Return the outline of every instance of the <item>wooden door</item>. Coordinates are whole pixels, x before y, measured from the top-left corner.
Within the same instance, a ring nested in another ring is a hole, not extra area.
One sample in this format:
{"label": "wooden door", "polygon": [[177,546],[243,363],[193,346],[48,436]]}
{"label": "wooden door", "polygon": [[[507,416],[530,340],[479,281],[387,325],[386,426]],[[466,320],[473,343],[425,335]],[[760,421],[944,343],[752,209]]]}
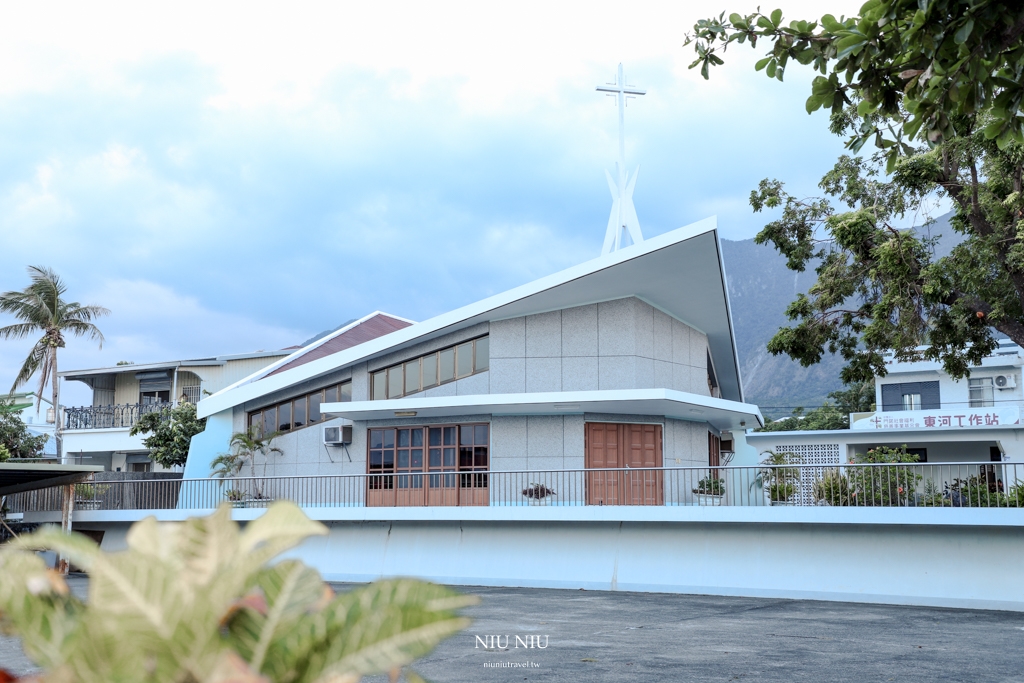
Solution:
{"label": "wooden door", "polygon": [[[585,469],[621,468],[622,436],[621,425],[604,423],[587,423],[585,434]],[[622,480],[621,472],[587,472],[587,505],[619,505]]]}
{"label": "wooden door", "polygon": [[587,423],[585,434],[585,465],[587,469],[599,470],[603,468],[636,468],[637,472],[622,471],[616,472],[588,472],[586,477],[587,487],[587,505],[663,505],[663,486],[664,476],[662,472],[645,471],[639,468],[661,468],[663,463],[662,450],[662,425],[652,424]]}
{"label": "wooden door", "polygon": [[621,504],[632,505],[663,505],[663,473],[640,468],[662,468],[662,426],[647,424],[629,424],[622,426],[625,435],[622,467],[638,468],[637,472],[626,472],[623,492],[624,496]]}

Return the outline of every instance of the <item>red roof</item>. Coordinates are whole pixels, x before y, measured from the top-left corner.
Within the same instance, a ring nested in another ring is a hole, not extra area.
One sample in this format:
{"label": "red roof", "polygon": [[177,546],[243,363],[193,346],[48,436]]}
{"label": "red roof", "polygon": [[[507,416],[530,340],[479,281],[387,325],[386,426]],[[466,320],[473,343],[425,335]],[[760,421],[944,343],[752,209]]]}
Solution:
{"label": "red roof", "polygon": [[372,316],[313,348],[307,352],[270,372],[267,376],[271,376],[347,349],[409,326],[413,323],[382,313],[377,313]]}

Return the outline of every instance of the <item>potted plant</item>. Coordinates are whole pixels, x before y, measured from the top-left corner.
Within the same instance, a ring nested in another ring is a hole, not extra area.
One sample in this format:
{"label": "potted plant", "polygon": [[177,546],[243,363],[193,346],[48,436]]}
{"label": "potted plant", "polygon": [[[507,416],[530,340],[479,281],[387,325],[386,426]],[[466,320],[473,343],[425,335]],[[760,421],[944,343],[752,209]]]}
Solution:
{"label": "potted plant", "polygon": [[709,475],[699,481],[696,488],[691,490],[696,496],[696,500],[698,505],[720,506],[724,495],[724,479],[714,477]]}
{"label": "potted plant", "polygon": [[550,497],[557,495],[554,490],[541,484],[532,483],[521,492],[529,501],[529,505],[548,505]]}
{"label": "potted plant", "polygon": [[828,469],[813,484],[813,496],[817,505],[838,506],[851,506],[851,498],[849,482],[846,476],[836,469]]}
{"label": "potted plant", "polygon": [[241,508],[246,507],[246,502],[248,497],[246,493],[236,488],[232,488],[225,491],[224,494],[227,499],[233,508]]}
{"label": "potted plant", "polygon": [[75,503],[76,507],[82,510],[97,510],[101,507],[102,501],[100,498],[111,487],[108,485],[99,485],[91,483],[79,483],[74,485]]}
{"label": "potted plant", "polygon": [[762,462],[761,476],[767,501],[770,506],[795,505],[792,499],[797,490],[797,483],[800,479],[800,472],[798,468],[786,466],[799,463],[801,459],[795,454],[787,452],[778,453],[770,450],[763,453],[766,457]]}

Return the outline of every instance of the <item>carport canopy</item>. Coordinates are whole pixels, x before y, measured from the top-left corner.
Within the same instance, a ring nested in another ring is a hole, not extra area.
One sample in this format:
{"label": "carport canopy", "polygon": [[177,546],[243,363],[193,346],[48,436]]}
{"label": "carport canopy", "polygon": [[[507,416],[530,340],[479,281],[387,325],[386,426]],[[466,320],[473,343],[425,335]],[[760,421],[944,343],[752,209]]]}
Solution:
{"label": "carport canopy", "polygon": [[77,483],[88,480],[93,474],[104,470],[103,466],[83,465],[72,465],[41,463],[0,463],[0,496]]}

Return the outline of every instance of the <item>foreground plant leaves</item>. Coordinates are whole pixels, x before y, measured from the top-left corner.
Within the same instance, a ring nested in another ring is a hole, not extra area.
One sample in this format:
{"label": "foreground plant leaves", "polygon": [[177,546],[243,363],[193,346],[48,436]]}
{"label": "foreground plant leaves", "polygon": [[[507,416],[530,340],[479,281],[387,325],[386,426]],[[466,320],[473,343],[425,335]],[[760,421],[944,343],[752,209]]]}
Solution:
{"label": "foreground plant leaves", "polygon": [[[104,553],[89,539],[48,529],[21,539],[0,552],[0,629],[21,636],[27,655],[45,670],[41,679],[50,683],[190,682],[207,683],[322,683],[358,680],[362,675],[387,672],[411,662],[469,623],[454,611],[476,601],[441,587],[408,579],[381,582],[336,596],[314,570],[295,560],[266,564],[310,536],[327,534],[326,527],[308,519],[294,503],[278,502],[240,532],[227,505],[207,518],[193,518],[181,523],[160,523],[150,518],[135,524],[127,534],[127,552]],[[87,605],[71,595],[63,579],[47,568],[32,548],[56,550],[91,573]]]}

